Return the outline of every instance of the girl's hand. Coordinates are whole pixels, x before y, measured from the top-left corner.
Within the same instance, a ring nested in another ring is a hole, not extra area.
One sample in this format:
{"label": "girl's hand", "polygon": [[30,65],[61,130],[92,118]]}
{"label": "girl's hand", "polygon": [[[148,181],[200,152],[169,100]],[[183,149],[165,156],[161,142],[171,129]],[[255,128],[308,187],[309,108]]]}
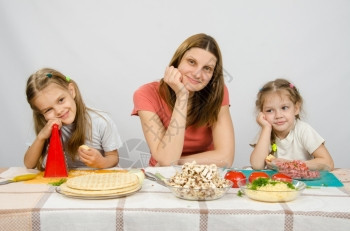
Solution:
{"label": "girl's hand", "polygon": [[265,116],[263,112],[260,112],[257,117],[256,120],[259,125],[263,128],[265,127],[272,128],[272,125],[267,121]]}
{"label": "girl's hand", "polygon": [[47,139],[51,136],[52,132],[52,128],[54,124],[57,124],[59,129],[63,126],[62,125],[61,120],[57,119],[52,119],[54,120],[49,120],[39,133],[38,136],[39,139],[45,140]]}
{"label": "girl's hand", "polygon": [[189,93],[188,92],[188,91],[185,87],[185,86],[182,82],[182,75],[178,69],[172,66],[168,67],[167,67],[164,74],[164,81],[173,89],[176,94],[176,95]]}
{"label": "girl's hand", "polygon": [[271,161],[266,161],[267,168],[270,169],[276,169],[279,167],[276,167],[284,162],[288,162],[291,161],[286,159],[280,158],[276,158]]}
{"label": "girl's hand", "polygon": [[78,154],[80,159],[83,163],[89,167],[96,168],[101,168],[104,158],[101,153],[97,150],[93,148],[89,147],[91,148],[87,149],[80,147],[78,150]]}

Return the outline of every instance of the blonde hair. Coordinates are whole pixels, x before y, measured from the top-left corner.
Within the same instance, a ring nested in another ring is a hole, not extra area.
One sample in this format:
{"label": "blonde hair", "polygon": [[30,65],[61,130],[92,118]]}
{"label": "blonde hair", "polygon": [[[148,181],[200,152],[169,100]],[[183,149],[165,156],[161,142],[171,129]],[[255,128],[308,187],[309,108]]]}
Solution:
{"label": "blonde hair", "polygon": [[[274,92],[280,95],[284,93],[287,94],[288,97],[293,103],[295,105],[299,104],[299,112],[302,111],[303,98],[301,96],[297,88],[289,81],[285,79],[276,79],[276,80],[268,82],[260,89],[257,95],[257,98],[255,103],[257,112],[261,112],[263,109],[264,103],[268,94]],[[271,134],[271,144],[273,144],[274,143],[276,138],[273,132]],[[300,119],[300,115],[298,113],[295,117],[296,119]]]}
{"label": "blonde hair", "polygon": [[[172,58],[169,65],[177,68],[186,52],[192,48],[200,48],[210,52],[215,56],[217,60],[213,75],[209,83],[200,91],[194,92],[192,99],[191,107],[189,110],[188,115],[187,126],[195,125],[196,127],[205,125],[212,126],[217,120],[223,99],[224,91],[224,87],[223,68],[221,51],[215,39],[208,35],[201,33],[192,36],[186,39],[178,48]],[[170,86],[165,83],[163,78],[161,80],[159,89],[161,97],[165,100],[168,106],[173,110],[176,99],[175,93]]]}
{"label": "blonde hair", "polygon": [[[73,131],[71,136],[65,145],[64,145],[73,161],[76,154],[77,150],[79,146],[85,143],[86,134],[91,134],[91,120],[87,112],[88,108],[84,104],[81,94],[77,85],[75,82],[56,70],[49,68],[44,68],[39,70],[30,76],[27,80],[26,91],[27,100],[33,111],[34,128],[37,135],[40,132],[47,122],[44,117],[39,110],[35,106],[33,102],[38,94],[40,92],[51,84],[55,84],[63,89],[68,91],[69,84],[73,84],[76,94],[74,100],[76,104],[76,118],[75,116]],[[37,164],[38,169],[42,170],[42,164],[45,153],[48,144],[47,140],[38,163]]]}

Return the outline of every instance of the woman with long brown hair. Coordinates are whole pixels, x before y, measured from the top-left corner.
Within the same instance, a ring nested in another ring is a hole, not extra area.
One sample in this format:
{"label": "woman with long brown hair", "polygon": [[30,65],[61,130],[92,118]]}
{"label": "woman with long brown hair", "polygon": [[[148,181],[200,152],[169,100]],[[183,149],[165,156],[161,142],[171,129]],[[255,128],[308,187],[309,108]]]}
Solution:
{"label": "woman with long brown hair", "polygon": [[161,80],[143,85],[134,93],[134,108],[131,114],[140,116],[143,132],[151,153],[150,166],[166,166],[179,159],[191,159],[201,163],[210,162],[220,165],[232,166],[234,158],[234,131],[229,109],[229,98],[228,91],[224,83],[222,57],[218,44],[211,36],[204,34],[197,34],[188,38],[179,46],[165,71],[164,76]]}

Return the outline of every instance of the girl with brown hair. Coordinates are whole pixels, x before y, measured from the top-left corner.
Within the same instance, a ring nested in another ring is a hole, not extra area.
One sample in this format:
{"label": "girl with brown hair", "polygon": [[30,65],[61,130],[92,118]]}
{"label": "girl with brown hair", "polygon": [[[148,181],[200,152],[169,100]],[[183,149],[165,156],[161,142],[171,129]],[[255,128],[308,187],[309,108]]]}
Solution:
{"label": "girl with brown hair", "polygon": [[305,162],[308,168],[314,170],[333,170],[334,166],[333,160],[324,144],[325,140],[307,123],[299,119],[302,110],[303,100],[296,86],[286,79],[276,79],[265,84],[259,91],[257,95],[256,106],[258,113],[256,120],[260,126],[261,130],[255,141],[251,144],[254,148],[250,158],[251,165],[253,169],[263,169],[267,166],[273,168],[291,160],[299,160]]}
{"label": "girl with brown hair", "polygon": [[[56,124],[60,127],[62,143],[63,144],[67,163],[69,168],[89,167],[92,168],[108,168],[117,165],[118,161],[118,149],[122,145],[119,133],[115,124],[107,114],[87,107],[85,105],[76,82],[56,70],[48,68],[43,68],[34,73],[28,78],[26,89],[27,100],[33,111],[33,115],[36,138],[25,153],[24,163],[27,168],[37,168],[41,170],[45,169],[49,139],[51,135],[53,125]],[[82,144],[86,144],[88,148],[80,148]]]}

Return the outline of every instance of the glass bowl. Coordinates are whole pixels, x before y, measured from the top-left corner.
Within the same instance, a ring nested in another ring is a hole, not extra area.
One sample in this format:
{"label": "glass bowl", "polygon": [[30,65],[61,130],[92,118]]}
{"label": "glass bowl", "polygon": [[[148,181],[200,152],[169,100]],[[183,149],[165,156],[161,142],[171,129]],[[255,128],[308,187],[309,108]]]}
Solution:
{"label": "glass bowl", "polygon": [[257,187],[256,189],[252,188],[252,184],[247,180],[243,180],[238,182],[241,192],[249,198],[253,200],[265,202],[286,202],[294,200],[301,194],[306,187],[306,185],[303,181],[294,180],[290,183],[294,186],[295,189],[285,189],[285,186],[281,186],[288,183],[280,181],[275,181],[268,179],[266,179],[270,182],[278,182],[274,184],[276,185],[269,184],[268,188],[261,188]]}
{"label": "glass bowl", "polygon": [[[172,165],[176,171],[174,175],[165,181],[166,185],[175,196],[182,199],[193,200],[212,200],[220,198],[232,187],[232,182],[224,179],[224,171],[227,167],[227,163],[223,161],[211,159],[204,158],[202,159],[180,159],[172,163]],[[221,167],[217,167],[218,164]]]}
{"label": "glass bowl", "polygon": [[[316,170],[309,169],[305,162],[298,160],[292,160],[290,161],[278,162],[274,163],[274,169],[281,173],[287,175],[296,180],[317,180],[321,178],[321,176],[320,171]],[[322,169],[326,167],[325,166],[321,164],[313,164],[313,167],[317,169],[320,168]]]}
{"label": "glass bowl", "polygon": [[297,180],[304,180],[302,181],[309,180],[319,180],[321,177],[320,171],[316,170],[302,170],[284,169],[277,169],[277,171],[291,177],[292,179]]}
{"label": "glass bowl", "polygon": [[203,165],[208,165],[215,164],[217,167],[218,172],[221,177],[224,177],[225,173],[226,175],[227,170],[231,168],[228,163],[222,160],[220,160],[205,158],[200,159],[196,158],[196,159],[189,158],[187,159],[180,159],[175,161],[171,163],[171,165],[175,170],[177,172],[181,172],[182,170],[183,165],[184,165],[187,163],[193,163],[195,160],[196,164]]}
{"label": "glass bowl", "polygon": [[209,158],[189,158],[183,159],[185,158],[180,158],[180,159],[173,161],[171,164],[175,166],[180,166],[185,164],[186,163],[190,163],[194,161],[198,164],[206,164],[204,165],[214,164],[220,167],[224,168],[228,168],[230,167],[226,161]]}
{"label": "glass bowl", "polygon": [[223,187],[219,188],[210,188],[212,187],[204,188],[191,188],[179,186],[171,186],[168,181],[168,178],[165,182],[167,186],[174,195],[179,198],[187,200],[195,200],[199,201],[212,200],[218,199],[222,197],[226,194],[229,189],[231,189],[233,183],[231,181],[225,180],[225,184]]}

